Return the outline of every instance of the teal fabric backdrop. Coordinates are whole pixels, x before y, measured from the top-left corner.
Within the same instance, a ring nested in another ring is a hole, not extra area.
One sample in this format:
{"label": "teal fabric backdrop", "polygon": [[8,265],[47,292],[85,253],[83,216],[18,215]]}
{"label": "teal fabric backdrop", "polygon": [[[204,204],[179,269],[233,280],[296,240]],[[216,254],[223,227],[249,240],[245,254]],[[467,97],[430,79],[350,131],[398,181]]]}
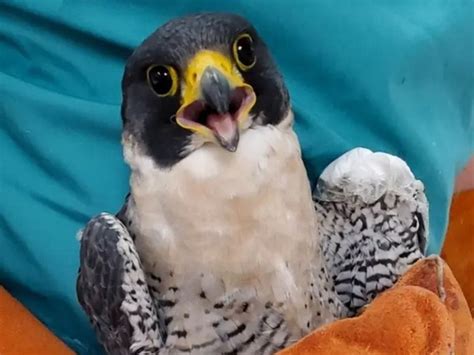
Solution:
{"label": "teal fabric backdrop", "polygon": [[101,211],[117,211],[127,191],[128,170],[122,161],[120,142],[120,81],[125,60],[136,45],[159,25],[178,15],[205,10],[223,10],[241,13],[252,21],[266,40],[283,72],[292,96],[297,128],[310,177],[313,181],[329,162],[352,147],[363,146],[396,154],[405,159],[418,177],[424,181],[431,204],[431,253],[440,250],[455,175],[473,151],[474,41],[474,6],[472,1],[451,0],[359,1],[283,1],[269,0],[247,1],[64,1],[2,1],[0,9],[0,281],[47,325],[77,351],[84,354],[100,353],[92,332],[76,301],[75,284],[79,247],[75,234],[89,217]]}

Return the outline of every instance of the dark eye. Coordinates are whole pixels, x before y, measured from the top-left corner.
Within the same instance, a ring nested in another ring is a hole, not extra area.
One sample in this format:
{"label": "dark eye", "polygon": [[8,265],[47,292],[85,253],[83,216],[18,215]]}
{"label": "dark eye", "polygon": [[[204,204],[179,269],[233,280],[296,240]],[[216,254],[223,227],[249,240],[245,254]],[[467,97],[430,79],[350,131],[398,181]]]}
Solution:
{"label": "dark eye", "polygon": [[238,36],[233,45],[233,54],[236,61],[239,67],[244,71],[249,69],[253,67],[256,63],[256,59],[254,47],[252,38],[249,34],[245,33]]}
{"label": "dark eye", "polygon": [[156,94],[161,97],[175,95],[177,88],[177,76],[176,72],[173,68],[169,66],[159,65],[154,65],[149,67],[147,71],[147,80],[149,85]]}

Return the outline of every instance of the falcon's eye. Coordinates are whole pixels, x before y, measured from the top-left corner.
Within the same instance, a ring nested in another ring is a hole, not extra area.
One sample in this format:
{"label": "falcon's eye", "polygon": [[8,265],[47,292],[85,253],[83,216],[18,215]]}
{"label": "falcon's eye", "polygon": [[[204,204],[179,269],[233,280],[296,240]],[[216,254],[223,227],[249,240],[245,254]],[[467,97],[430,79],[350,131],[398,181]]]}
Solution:
{"label": "falcon's eye", "polygon": [[240,69],[245,71],[251,69],[255,65],[256,61],[256,57],[252,38],[249,34],[245,33],[238,36],[233,45],[233,54],[236,61]]}
{"label": "falcon's eye", "polygon": [[147,70],[147,80],[149,85],[156,95],[161,96],[159,97],[171,96],[176,93],[178,80],[176,71],[172,67],[168,66],[160,65],[152,65]]}

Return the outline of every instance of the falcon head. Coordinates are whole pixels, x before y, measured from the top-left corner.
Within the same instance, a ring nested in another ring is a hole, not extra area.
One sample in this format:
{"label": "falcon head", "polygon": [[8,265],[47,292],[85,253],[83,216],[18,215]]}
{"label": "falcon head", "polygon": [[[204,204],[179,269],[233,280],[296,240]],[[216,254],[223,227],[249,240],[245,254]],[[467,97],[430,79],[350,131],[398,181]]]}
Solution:
{"label": "falcon head", "polygon": [[171,21],[159,28],[136,49],[127,62],[122,84],[123,95],[122,116],[124,127],[124,139],[130,139],[160,167],[170,167],[205,144],[215,144],[231,153],[238,149],[240,135],[259,125],[276,125],[287,115],[289,108],[288,93],[281,76],[266,46],[249,22],[237,15],[218,13],[206,13],[179,18]]}

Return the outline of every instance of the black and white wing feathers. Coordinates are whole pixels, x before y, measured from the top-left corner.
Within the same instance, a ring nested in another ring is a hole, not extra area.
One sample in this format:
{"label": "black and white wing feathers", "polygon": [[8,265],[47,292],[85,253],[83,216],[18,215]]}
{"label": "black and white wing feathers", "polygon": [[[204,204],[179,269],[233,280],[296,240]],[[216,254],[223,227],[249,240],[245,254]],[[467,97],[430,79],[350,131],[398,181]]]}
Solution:
{"label": "black and white wing feathers", "polygon": [[77,294],[79,302],[87,314],[101,342],[109,354],[155,354],[162,345],[158,324],[157,313],[148,289],[138,255],[133,242],[126,228],[119,219],[109,214],[103,213],[89,221],[81,235],[80,266],[77,282]]}
{"label": "black and white wing feathers", "polygon": [[397,157],[383,153],[374,153],[367,149],[357,148],[345,154],[328,166],[320,177],[313,196],[317,215],[320,221],[321,247],[323,262],[329,275],[333,282],[337,296],[346,307],[340,317],[355,315],[360,308],[368,303],[378,294],[393,285],[409,266],[424,256],[428,232],[428,205],[422,183],[416,179],[405,162]]}

